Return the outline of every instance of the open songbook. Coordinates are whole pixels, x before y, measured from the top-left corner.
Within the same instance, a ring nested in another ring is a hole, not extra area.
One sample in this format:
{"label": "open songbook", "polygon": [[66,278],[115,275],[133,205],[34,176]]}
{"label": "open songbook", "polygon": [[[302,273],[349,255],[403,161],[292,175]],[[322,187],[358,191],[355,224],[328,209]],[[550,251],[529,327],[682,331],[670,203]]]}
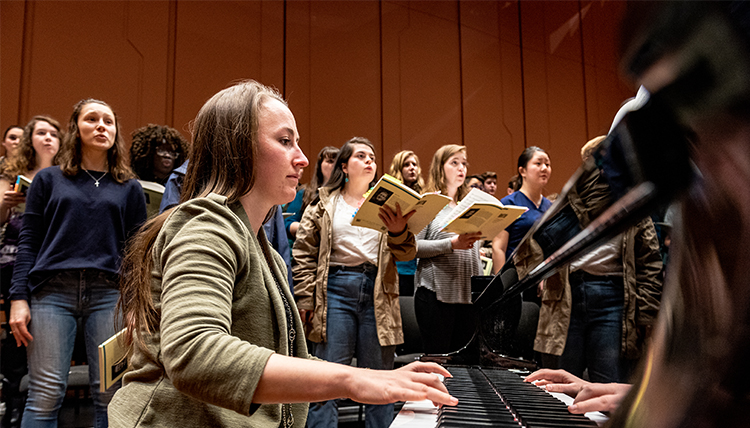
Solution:
{"label": "open songbook", "polygon": [[442,230],[459,234],[482,232],[481,239],[492,239],[525,212],[529,208],[510,205],[504,205],[496,198],[474,187],[458,204],[446,221]]}
{"label": "open songbook", "polygon": [[[377,214],[384,204],[395,210],[396,203],[400,205],[403,215],[415,209],[415,214],[408,220],[408,228],[414,235],[422,231],[451,200],[449,197],[436,193],[428,193],[421,195],[409,188],[392,176],[385,174],[368,193],[352,220],[351,225],[370,228],[382,232],[387,232],[387,228]],[[452,211],[442,229],[446,231],[461,234],[482,231],[482,239],[491,239],[523,214],[528,208],[502,204],[492,196],[478,189],[472,189]]]}
{"label": "open songbook", "polygon": [[352,220],[351,225],[370,228],[382,232],[387,232],[387,228],[378,215],[380,209],[383,205],[387,205],[395,211],[396,203],[398,203],[404,215],[415,209],[415,214],[408,220],[408,227],[411,232],[416,234],[426,227],[443,208],[452,200],[448,197],[437,193],[428,193],[421,195],[405,185],[401,181],[385,173],[374,187],[366,194],[364,200]]}

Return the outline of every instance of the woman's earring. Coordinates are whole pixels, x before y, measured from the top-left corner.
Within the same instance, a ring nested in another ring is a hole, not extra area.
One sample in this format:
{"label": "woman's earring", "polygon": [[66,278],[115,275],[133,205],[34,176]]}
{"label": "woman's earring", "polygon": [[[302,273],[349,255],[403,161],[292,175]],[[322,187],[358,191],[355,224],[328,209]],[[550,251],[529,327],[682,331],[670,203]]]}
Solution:
{"label": "woman's earring", "polygon": [[348,176],[349,175],[345,173],[345,183],[349,181]]}

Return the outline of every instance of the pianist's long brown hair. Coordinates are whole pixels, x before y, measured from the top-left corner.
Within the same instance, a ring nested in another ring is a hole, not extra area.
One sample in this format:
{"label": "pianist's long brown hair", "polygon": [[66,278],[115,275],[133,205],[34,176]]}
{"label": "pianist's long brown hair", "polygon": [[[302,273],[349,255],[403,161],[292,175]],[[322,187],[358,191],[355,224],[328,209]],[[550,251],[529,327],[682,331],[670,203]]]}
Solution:
{"label": "pianist's long brown hair", "polygon": [[[206,102],[196,117],[192,131],[193,141],[180,202],[214,193],[226,196],[231,204],[251,190],[255,180],[254,161],[257,149],[257,136],[259,121],[259,113],[265,100],[273,98],[287,105],[278,92],[255,81],[249,80],[223,90]],[[143,338],[159,328],[160,314],[155,308],[151,291],[153,260],[152,247],[171,209],[146,223],[127,245],[123,262],[120,288],[121,296],[118,302],[118,314],[122,317],[115,322],[127,328],[125,343],[128,347],[134,345],[149,355]]]}

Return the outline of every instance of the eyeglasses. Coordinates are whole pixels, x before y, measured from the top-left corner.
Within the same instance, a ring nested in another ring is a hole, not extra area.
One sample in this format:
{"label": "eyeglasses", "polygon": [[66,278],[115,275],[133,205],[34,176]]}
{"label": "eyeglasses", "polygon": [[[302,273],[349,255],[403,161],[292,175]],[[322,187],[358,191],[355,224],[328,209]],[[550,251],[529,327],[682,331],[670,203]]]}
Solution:
{"label": "eyeglasses", "polygon": [[175,159],[179,156],[177,152],[161,149],[157,149],[156,151],[156,155],[162,157],[169,157],[173,159]]}

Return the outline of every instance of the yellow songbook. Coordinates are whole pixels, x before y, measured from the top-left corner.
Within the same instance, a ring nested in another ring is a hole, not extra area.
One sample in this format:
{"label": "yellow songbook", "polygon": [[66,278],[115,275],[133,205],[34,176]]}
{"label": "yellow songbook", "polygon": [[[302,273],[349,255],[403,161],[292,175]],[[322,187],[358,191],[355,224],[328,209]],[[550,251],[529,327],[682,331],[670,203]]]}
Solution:
{"label": "yellow songbook", "polygon": [[461,201],[448,218],[442,230],[459,234],[482,232],[481,239],[492,239],[524,213],[529,208],[510,205],[504,205],[494,197],[478,189],[472,189],[466,197]]}
{"label": "yellow songbook", "polygon": [[119,380],[129,369],[127,349],[124,345],[124,335],[126,330],[124,329],[103,343],[98,347],[99,359],[100,391],[104,392]]}
{"label": "yellow songbook", "polygon": [[378,216],[381,206],[386,205],[395,210],[397,202],[404,215],[413,210],[417,212],[408,220],[408,227],[411,232],[416,234],[426,227],[443,208],[452,200],[448,197],[437,193],[428,193],[421,195],[403,184],[400,180],[385,173],[374,187],[366,194],[364,200],[352,220],[351,225],[369,228],[382,232],[387,232],[387,228]]}

